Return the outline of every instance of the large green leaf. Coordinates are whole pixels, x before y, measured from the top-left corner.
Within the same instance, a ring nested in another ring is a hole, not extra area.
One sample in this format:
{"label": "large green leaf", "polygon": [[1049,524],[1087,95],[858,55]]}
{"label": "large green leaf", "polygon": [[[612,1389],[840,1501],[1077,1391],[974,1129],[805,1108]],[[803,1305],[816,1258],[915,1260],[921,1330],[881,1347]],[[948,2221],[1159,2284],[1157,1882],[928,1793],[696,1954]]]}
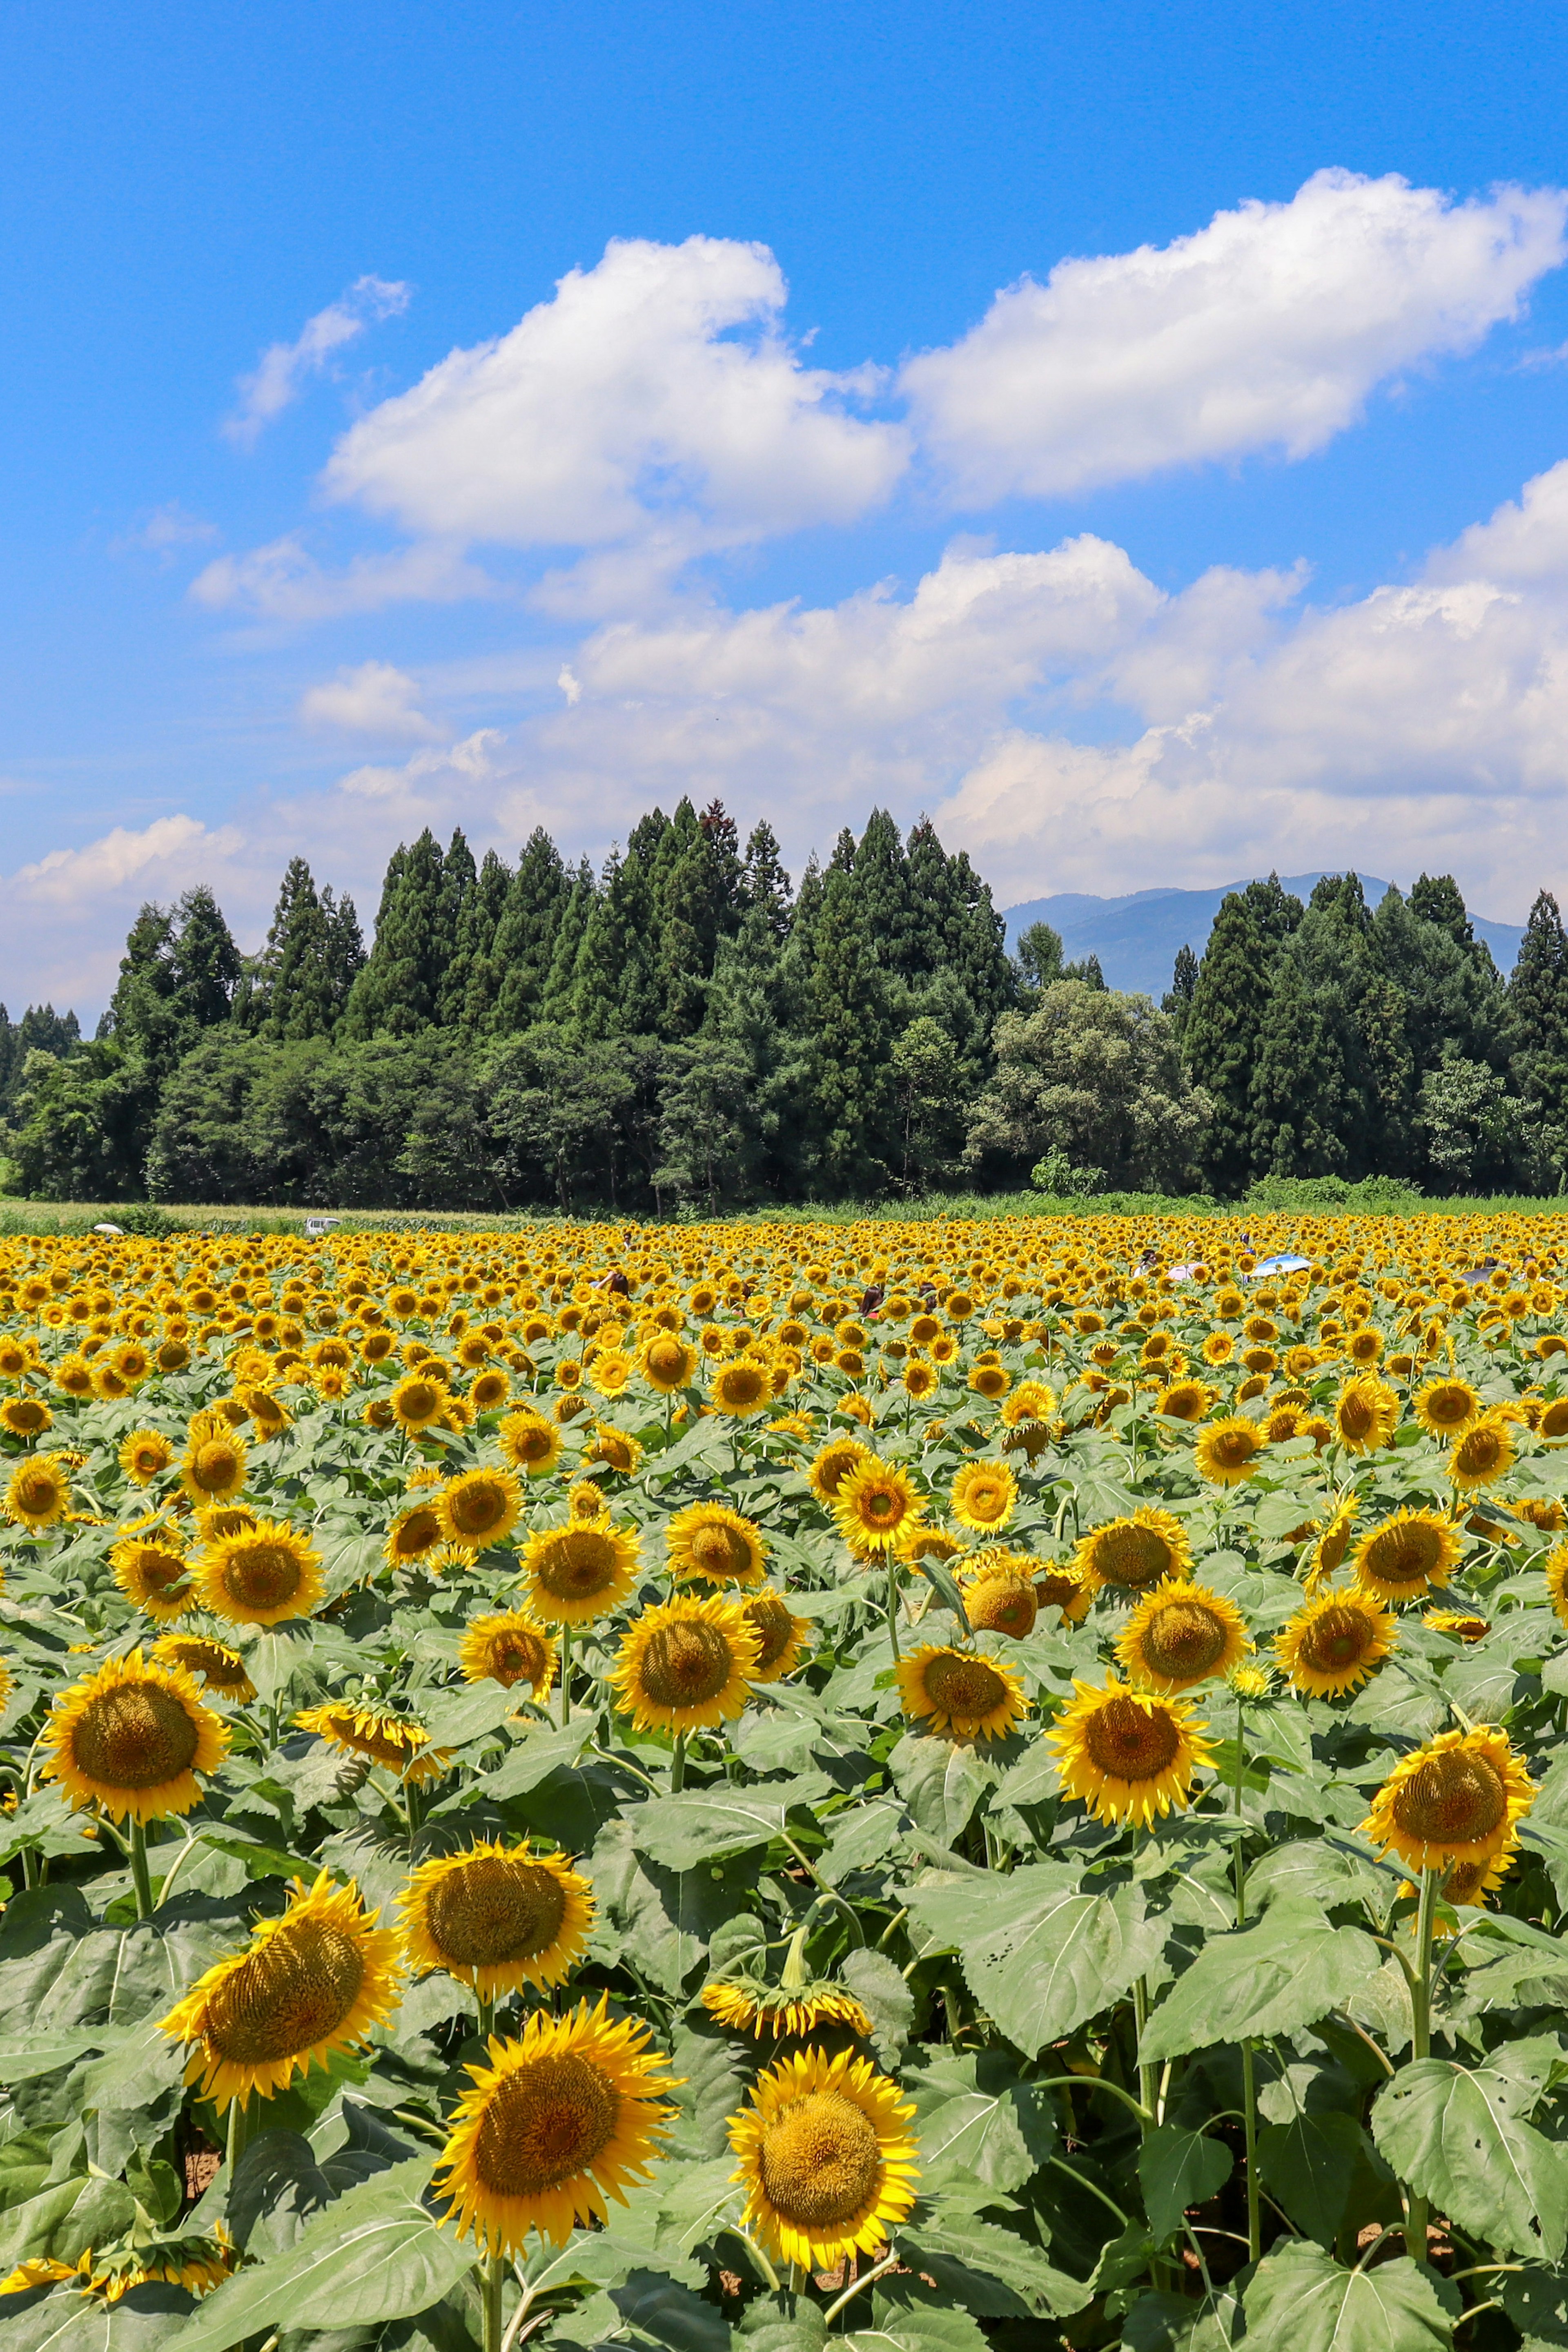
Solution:
{"label": "large green leaf", "polygon": [[1568,2147],[1547,2139],[1522,2117],[1540,2090],[1493,2067],[1472,2070],[1448,2060],[1429,2059],[1404,2068],[1381,2092],[1373,2109],[1372,2126],[1377,2147],[1400,2176],[1467,2231],[1491,2243],[1553,2263],[1561,2259],[1568,2234]]}
{"label": "large green leaf", "polygon": [[1258,2136],[1258,2153],[1262,2178],[1296,2226],[1332,2250],[1349,2201],[1370,2158],[1364,2134],[1354,2116],[1333,2110],[1320,2112],[1302,2109],[1286,2122],[1266,2126]]}
{"label": "large green leaf", "polygon": [[1263,2258],[1244,2293],[1248,2352],[1434,2352],[1448,2345],[1459,2305],[1458,2291],[1443,2284],[1441,2297],[1433,2273],[1404,2257],[1356,2272],[1336,2263],[1321,2247],[1295,2240]]}
{"label": "large green leaf", "polygon": [[152,2284],[134,2288],[111,2306],[61,2287],[32,2303],[32,2307],[5,2316],[4,2326],[5,2352],[158,2352],[183,2340],[182,2331],[196,2306],[193,2298],[183,2290],[167,2284]]}
{"label": "large green leaf", "polygon": [[1165,1922],[1145,1918],[1142,1887],[1126,1885],[1113,1895],[1082,1889],[1081,1873],[1065,1865],[1039,1863],[993,1879],[941,1875],[909,1891],[908,1906],[925,1932],[928,1948],[956,1949],[967,1983],[1003,2032],[1030,2056],[1066,2035],[1120,1997],[1160,1952],[1166,1935]]}
{"label": "large green leaf", "polygon": [[1318,1906],[1281,1897],[1256,1925],[1209,1938],[1190,1968],[1162,1997],[1141,2042],[1143,2062],[1157,2062],[1242,2038],[1292,2032],[1327,2014],[1375,1973],[1380,1964],[1379,1950],[1370,1937],[1354,1927],[1334,1928]]}
{"label": "large green leaf", "polygon": [[916,1823],[945,1848],[956,1845],[982,1799],[999,1779],[999,1769],[973,1746],[910,1732],[902,1738],[887,1760],[890,1776]]}
{"label": "large green leaf", "polygon": [[927,2173],[955,2164],[1002,2192],[1023,2185],[1051,2153],[1057,2137],[1049,2095],[1019,2079],[1003,2052],[936,2052],[926,2054],[925,2063],[906,2069],[903,2085],[915,2105],[921,2160]]}
{"label": "large green leaf", "polygon": [[0,2216],[0,2276],[25,2260],[46,2258],[74,2263],[83,2252],[118,2238],[134,2221],[134,2200],[120,2182],[83,2175],[49,2185]]}
{"label": "large green leaf", "polygon": [[1084,2307],[1090,2299],[1090,2286],[1055,2267],[1045,2254],[1023,2238],[968,2214],[946,2216],[937,2207],[935,2216],[913,2219],[896,2232],[901,2257],[916,2272],[935,2280],[938,2291],[982,2316],[1065,2316]]}
{"label": "large green leaf", "polygon": [[653,1862],[680,1873],[769,1843],[783,1832],[790,1811],[810,1807],[829,1793],[831,1784],[823,1773],[813,1770],[781,1783],[768,1783],[747,1789],[727,1786],[649,1801],[628,1814],[632,1843]]}
{"label": "large green leaf", "polygon": [[1231,2153],[1222,2143],[1198,2131],[1166,2124],[1148,2133],[1138,2150],[1137,2168],[1149,2224],[1156,2239],[1165,2240],[1182,2226],[1186,2211],[1217,2193],[1229,2177],[1233,2167]]}

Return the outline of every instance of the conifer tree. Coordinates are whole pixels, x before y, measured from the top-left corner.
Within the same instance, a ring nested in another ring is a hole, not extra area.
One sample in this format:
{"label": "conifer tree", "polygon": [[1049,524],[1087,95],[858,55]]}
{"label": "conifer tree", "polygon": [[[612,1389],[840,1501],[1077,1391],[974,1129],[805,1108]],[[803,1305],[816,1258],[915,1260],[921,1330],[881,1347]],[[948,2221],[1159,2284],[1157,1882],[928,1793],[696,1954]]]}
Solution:
{"label": "conifer tree", "polygon": [[[439,1026],[479,1029],[485,1025],[490,1008],[489,991],[492,955],[497,929],[507,896],[512,875],[494,849],[488,850],[456,909],[453,957],[441,980],[437,1003]],[[449,855],[446,872],[450,876],[453,863]]]}
{"label": "conifer tree", "polygon": [[1568,940],[1555,896],[1542,889],[1532,905],[1507,992],[1513,1086],[1527,1107],[1526,1129],[1533,1129],[1541,1173],[1554,1175],[1560,1184],[1568,1167]]}
{"label": "conifer tree", "polygon": [[485,975],[485,992],[490,1007],[489,1026],[495,1034],[517,1033],[538,1017],[560,920],[572,887],[553,839],[541,827],[536,828],[524,847],[497,922]]}
{"label": "conifer tree", "polygon": [[1161,1008],[1171,1019],[1178,1042],[1183,1039],[1195,992],[1199,966],[1197,959],[1189,944],[1185,943],[1177,951],[1175,961],[1171,989],[1163,996]]}
{"label": "conifer tree", "polygon": [[829,1196],[875,1191],[885,1181],[893,1150],[893,1108],[890,1056],[894,1030],[887,984],[876,943],[862,918],[852,871],[835,858],[828,873],[804,981],[803,1011],[812,1059],[813,1136],[817,1189]]}
{"label": "conifer tree", "polygon": [[540,994],[538,1018],[564,1031],[571,1022],[578,956],[597,901],[597,892],[591,866],[585,856],[571,873],[570,887],[556,925],[551,955]]}
{"label": "conifer tree", "polygon": [[444,891],[444,855],[428,827],[411,847],[395,850],[387,868],[372,949],[352,987],[345,1016],[345,1034],[361,1042],[375,1035],[411,1036],[435,1024],[441,977],[451,953]]}
{"label": "conifer tree", "polygon": [[337,905],[329,887],[319,895],[307,861],[296,856],[287,867],[265,947],[248,973],[248,1003],[235,1007],[236,1019],[274,1040],[297,1041],[329,1035],[342,1013],[354,976],[365,958],[351,899]]}
{"label": "conifer tree", "polygon": [[766,821],[758,821],[747,841],[745,866],[740,887],[740,900],[743,911],[761,910],[775,940],[781,945],[789,935],[792,912],[790,877],[782,864],[778,839]]}
{"label": "conifer tree", "polygon": [[1239,1194],[1254,1171],[1250,1086],[1270,992],[1272,967],[1280,948],[1301,919],[1302,908],[1272,874],[1267,883],[1253,882],[1222,900],[1199,967],[1182,1044],[1192,1077],[1209,1096],[1213,1109],[1204,1150],[1204,1169],[1210,1190],[1223,1196]]}

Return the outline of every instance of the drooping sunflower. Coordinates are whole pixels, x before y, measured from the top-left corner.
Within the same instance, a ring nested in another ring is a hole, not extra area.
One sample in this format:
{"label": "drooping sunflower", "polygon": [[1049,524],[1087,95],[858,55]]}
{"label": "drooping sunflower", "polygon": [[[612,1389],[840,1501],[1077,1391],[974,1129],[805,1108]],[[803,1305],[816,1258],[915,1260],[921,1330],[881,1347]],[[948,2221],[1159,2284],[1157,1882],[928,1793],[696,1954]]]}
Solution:
{"label": "drooping sunflower", "polygon": [[311,1732],[345,1755],[379,1764],[413,1783],[442,1777],[449,1763],[449,1751],[430,1748],[428,1732],[421,1725],[404,1717],[350,1701],[328,1702],[298,1713],[294,1719],[298,1728]]}
{"label": "drooping sunflower", "polygon": [[1117,1644],[1116,1655],[1133,1681],[1166,1694],[1180,1691],[1214,1676],[1228,1675],[1253,1646],[1243,1618],[1231,1601],[1202,1585],[1186,1580],[1167,1581],[1147,1593],[1137,1605]]}
{"label": "drooping sunflower", "polygon": [[832,1439],[821,1449],[808,1466],[806,1475],[811,1492],[818,1501],[831,1507],[836,1503],[841,1486],[848,1475],[863,1463],[874,1459],[871,1449],[860,1439],[846,1435]]}
{"label": "drooping sunflower", "polygon": [[521,1564],[534,1613],[549,1623],[585,1623],[622,1604],[632,1591],[640,1548],[634,1530],[605,1520],[538,1530],[527,1539]]}
{"label": "drooping sunflower", "polygon": [[904,1713],[913,1719],[928,1724],[933,1732],[964,1741],[1007,1737],[1029,1710],[1022,1686],[1009,1668],[987,1655],[936,1644],[925,1644],[897,1664],[896,1677]]}
{"label": "drooping sunflower", "polygon": [[204,1689],[243,1705],[255,1699],[257,1695],[240,1654],[210,1637],[170,1633],[160,1637],[153,1644],[152,1655],[199,1677]]}
{"label": "drooping sunflower", "polygon": [[320,1557],[305,1537],[281,1521],[259,1519],[254,1527],[214,1540],[196,1563],[196,1581],[201,1601],[212,1613],[233,1622],[271,1625],[311,1613],[320,1601],[324,1590]]}
{"label": "drooping sunflower", "polygon": [[203,1702],[198,1685],[183,1668],[144,1658],[140,1648],[106,1663],[57,1696],[43,1738],[48,1757],[41,1776],[57,1780],[68,1803],[78,1810],[96,1801],[115,1821],[130,1817],[140,1823],[191,1811],[202,1795],[198,1776],[214,1774],[228,1751],[228,1727]]}
{"label": "drooping sunflower", "polygon": [[730,2119],[730,2145],[738,2164],[733,2178],[746,2186],[745,2224],[770,2253],[812,2270],[879,2247],[913,2208],[919,2177],[915,2140],[908,2126],[915,2111],[895,2083],[874,2069],[870,2061],[848,2052],[831,2057],[815,2048],[781,2059],[757,2080],[747,2106]]}
{"label": "drooping sunflower", "polygon": [[1173,1514],[1143,1505],[1131,1514],[1104,1522],[1079,1538],[1071,1565],[1092,1592],[1109,1587],[1143,1592],[1169,1579],[1185,1577],[1192,1564],[1192,1549],[1186,1528]]}
{"label": "drooping sunflower", "polygon": [[964,1597],[967,1614],[973,1628],[1000,1633],[1015,1640],[1023,1640],[1033,1630],[1040,1604],[1032,1579],[1033,1561],[1002,1551],[974,1555]]}
{"label": "drooping sunflower", "polygon": [[459,1647],[458,1663],[465,1678],[471,1682],[490,1679],[508,1688],[524,1682],[530,1684],[533,1701],[542,1703],[552,1687],[558,1662],[558,1644],[546,1628],[524,1610],[486,1613],[470,1620]]}
{"label": "drooping sunflower", "polygon": [[1304,1580],[1309,1592],[1334,1576],[1342,1566],[1348,1551],[1359,1506],[1354,1493],[1340,1499],[1325,1525],[1312,1523],[1310,1531],[1316,1536]]}
{"label": "drooping sunflower", "polygon": [[1475,1643],[1483,1640],[1490,1628],[1489,1620],[1479,1612],[1458,1610],[1427,1610],[1423,1614],[1422,1622],[1427,1629],[1448,1634],[1466,1643]]}
{"label": "drooping sunflower", "polygon": [[1045,1564],[1034,1581],[1038,1606],[1059,1608],[1065,1624],[1076,1624],[1082,1622],[1092,1604],[1096,1586],[1073,1564],[1057,1562]]}
{"label": "drooping sunflower", "polygon": [[199,1505],[225,1501],[238,1494],[244,1486],[248,1460],[246,1443],[217,1414],[202,1414],[193,1421],[186,1449],[181,1459],[181,1484],[189,1499]]}
{"label": "drooping sunflower", "polygon": [[1536,1792],[1522,1759],[1514,1753],[1505,1732],[1485,1726],[1465,1732],[1447,1731],[1402,1759],[1377,1792],[1362,1831],[1385,1852],[1393,1850],[1412,1871],[1493,1859],[1514,1843],[1519,1820],[1529,1811]]}
{"label": "drooping sunflower", "polygon": [[1450,1442],[1462,1435],[1482,1416],[1480,1400],[1469,1383],[1451,1374],[1427,1382],[1412,1399],[1412,1409],[1417,1421],[1430,1435]]}
{"label": "drooping sunflower", "polygon": [[757,1636],[741,1606],[719,1596],[679,1596],[642,1612],[626,1630],[610,1678],[622,1706],[639,1730],[658,1727],[677,1731],[710,1727],[739,1716],[746,1705],[758,1653]]}
{"label": "drooping sunflower", "polygon": [[1335,1403],[1333,1415],[1337,1441],[1348,1453],[1362,1455],[1389,1445],[1398,1419],[1399,1402],[1396,1391],[1375,1375],[1354,1378],[1344,1387]]}
{"label": "drooping sunflower", "polygon": [[800,2038],[825,2025],[841,2025],[859,2037],[869,2038],[874,2030],[873,2021],[862,2004],[842,1988],[829,1982],[805,1984],[796,1991],[732,1980],[716,1980],[704,1986],[700,1997],[704,2008],[722,2025],[752,2034],[757,2038]]}
{"label": "drooping sunflower", "polygon": [[190,1611],[198,1597],[191,1577],[190,1563],[169,1533],[160,1530],[124,1538],[110,1549],[110,1561],[117,1584],[131,1603],[160,1622],[172,1622]]}
{"label": "drooping sunflower", "polygon": [[117,1458],[127,1477],[134,1486],[146,1486],[169,1468],[174,1460],[174,1449],[170,1440],[161,1433],[149,1429],[139,1429],[129,1433],[119,1447]]}
{"label": "drooping sunflower", "polygon": [[1202,1427],[1194,1450],[1194,1465],[1200,1476],[1212,1483],[1228,1486],[1245,1482],[1254,1475],[1266,1441],[1259,1423],[1243,1416],[1232,1416]]}
{"label": "drooping sunflower", "polygon": [[63,1454],[45,1454],[24,1459],[16,1465],[7,1483],[4,1501],[5,1515],[15,1523],[37,1533],[54,1525],[68,1513],[70,1499],[69,1465]]}
{"label": "drooping sunflower", "polygon": [[597,1423],[583,1448],[583,1464],[601,1464],[620,1475],[633,1476],[642,1464],[643,1450],[641,1441],[631,1433]]}
{"label": "drooping sunflower", "polygon": [[980,1534],[993,1533],[1008,1526],[1016,1507],[1018,1487],[1015,1473],[1005,1464],[973,1460],[964,1465],[954,1477],[950,1497],[951,1515],[962,1526]]}
{"label": "drooping sunflower", "polygon": [[529,1476],[542,1476],[555,1468],[560,1458],[562,1441],[559,1426],[535,1410],[522,1409],[504,1416],[497,1428],[497,1439],[508,1463]]}
{"label": "drooping sunflower", "polygon": [[450,1541],[482,1549],[500,1544],[517,1523],[522,1508],[521,1492],[516,1474],[508,1470],[476,1468],[457,1475],[440,1490],[436,1501],[445,1536]]}
{"label": "drooping sunflower", "polygon": [[1417,1599],[1430,1588],[1446,1586],[1458,1564],[1463,1549],[1459,1531],[1451,1519],[1432,1511],[1406,1507],[1384,1519],[1360,1538],[1352,1556],[1354,1573],[1361,1587],[1388,1601]]}
{"label": "drooping sunflower", "polygon": [[866,1558],[897,1549],[923,1512],[923,1502],[907,1473],[869,1453],[852,1465],[839,1484],[832,1507],[839,1531],[856,1557]]}
{"label": "drooping sunflower", "polygon": [[489,2041],[486,2064],[467,2068],[473,2086],[459,2100],[436,2175],[458,2235],[496,2252],[515,2252],[531,2231],[563,2246],[577,2225],[607,2221],[607,2197],[623,2202],[625,2188],[644,2178],[668,2128],[674,2111],[663,2102],[672,2084],[664,2057],[649,2047],[648,2027],[631,2020],[611,2023],[603,1995],[595,2009],[583,2002],[559,2020],[536,2009],[517,2041]]}
{"label": "drooping sunflower", "polygon": [[336,2053],[355,2046],[398,2005],[401,1997],[398,1937],[375,1925],[379,1913],[365,1911],[356,1885],[334,1886],[324,1871],[308,1891],[297,1880],[285,1914],[257,1926],[247,1950],[212,1967],[160,2024],[170,2038],[195,2044],[185,2076],[221,2109],[256,2092],[270,2096],[315,2063],[329,2063]]}
{"label": "drooping sunflower", "polygon": [[1187,1809],[1194,1769],[1213,1760],[1205,1724],[1193,1718],[1190,1701],[1130,1689],[1109,1675],[1103,1688],[1074,1679],[1075,1696],[1046,1737],[1058,1754],[1058,1769],[1064,1794],[1082,1799],[1094,1817],[1107,1823],[1127,1820],[1147,1826],[1167,1812]]}
{"label": "drooping sunflower", "polygon": [[753,1683],[776,1683],[793,1672],[811,1639],[811,1622],[794,1614],[781,1596],[769,1589],[743,1595],[740,1601],[741,1612],[757,1642],[757,1658],[748,1678]]}
{"label": "drooping sunflower", "polygon": [[402,1940],[410,1963],[417,1972],[440,1968],[489,2000],[528,1984],[549,1987],[562,1981],[587,1945],[595,1910],[591,1887],[563,1855],[536,1853],[527,1839],[515,1844],[479,1841],[465,1851],[424,1861],[413,1872],[400,1901]]}
{"label": "drooping sunflower", "polygon": [[674,1579],[702,1579],[717,1585],[756,1585],[761,1581],[769,1554],[759,1527],[752,1520],[717,1503],[697,1502],[673,1515],[665,1528],[668,1565]]}
{"label": "drooping sunflower", "polygon": [[1397,1645],[1397,1622],[1392,1612],[1366,1590],[1324,1593],[1307,1601],[1274,1638],[1278,1660],[1299,1694],[1336,1698],[1360,1686]]}
{"label": "drooping sunflower", "polygon": [[1492,1484],[1507,1474],[1515,1460],[1516,1442],[1514,1425],[1500,1414],[1490,1412],[1476,1422],[1458,1440],[1450,1452],[1448,1475],[1457,1488],[1469,1492]]}

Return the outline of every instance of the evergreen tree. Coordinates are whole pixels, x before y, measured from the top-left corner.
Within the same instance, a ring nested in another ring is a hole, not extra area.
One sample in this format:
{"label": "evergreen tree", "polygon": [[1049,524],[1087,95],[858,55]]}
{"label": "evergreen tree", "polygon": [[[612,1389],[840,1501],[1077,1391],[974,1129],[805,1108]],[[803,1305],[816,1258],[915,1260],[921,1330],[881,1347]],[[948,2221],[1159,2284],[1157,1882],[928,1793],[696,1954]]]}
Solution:
{"label": "evergreen tree", "polygon": [[[1273,966],[1275,987],[1260,1032],[1252,1156],[1256,1171],[1292,1175],[1342,1172],[1354,1181],[1374,1172],[1408,1173],[1415,1143],[1416,1070],[1407,1035],[1408,1008],[1404,992],[1381,961],[1378,935],[1358,877],[1352,873],[1321,877],[1301,923]],[[1311,1034],[1322,1035],[1322,1050],[1308,1051],[1302,1042],[1303,998],[1310,1007]]]}
{"label": "evergreen tree", "polygon": [[733,933],[741,917],[742,872],[734,825],[717,802],[699,819],[688,799],[682,800],[650,868],[657,944],[655,961],[661,995],[660,1033],[669,1040],[690,1035],[701,1025],[706,991],[720,940]]}
{"label": "evergreen tree", "polygon": [[852,867],[835,857],[826,878],[803,985],[805,1033],[812,1061],[812,1143],[817,1190],[829,1196],[875,1192],[886,1181],[894,1147],[890,1055],[894,1027],[887,984],[876,942],[862,920]]}
{"label": "evergreen tree", "polygon": [[1275,967],[1273,990],[1259,1035],[1249,1085],[1250,1132],[1248,1173],[1298,1177],[1343,1174],[1347,1157],[1343,1133],[1352,1123],[1352,1089],[1334,1028],[1322,1015],[1301,959],[1287,951]]}
{"label": "evergreen tree", "polygon": [[1195,992],[1199,966],[1197,959],[1189,944],[1184,944],[1177,951],[1174,965],[1172,985],[1162,1000],[1161,1009],[1170,1017],[1178,1043],[1183,1039]]}
{"label": "evergreen tree", "polygon": [[1061,935],[1048,923],[1040,919],[1028,926],[1019,935],[1015,950],[1015,960],[1022,988],[1035,996],[1062,976],[1064,950]]}
{"label": "evergreen tree", "polygon": [[354,975],[365,959],[351,899],[338,905],[329,887],[319,895],[306,859],[296,856],[287,868],[264,950],[250,969],[248,1000],[242,1007],[236,998],[235,1019],[274,1040],[297,1041],[330,1034],[343,1012]]}
{"label": "evergreen tree", "polygon": [[1536,1161],[1536,1181],[1562,1183],[1568,1170],[1568,940],[1555,896],[1542,889],[1531,908],[1508,991],[1512,1084],[1526,1107],[1525,1129]]}
{"label": "evergreen tree", "polygon": [[[512,877],[503,860],[493,849],[487,851],[455,914],[453,956],[441,982],[437,1003],[439,1024],[444,1027],[464,1026],[476,1030],[486,1027],[491,1009],[490,989],[496,934],[507,900]],[[449,855],[447,871],[450,876],[452,862]]]}
{"label": "evergreen tree", "polygon": [[476,916],[477,866],[462,828],[455,828],[442,863],[439,930],[433,955],[433,996],[435,1025],[445,1028],[458,1025],[462,1020],[473,962],[473,943],[476,929],[484,937],[483,918]]}
{"label": "evergreen tree", "polygon": [[789,933],[792,911],[790,877],[782,865],[778,839],[766,821],[760,821],[753,829],[746,845],[746,858],[739,896],[743,911],[762,911],[774,940],[781,945]]}
{"label": "evergreen tree", "polygon": [[570,885],[555,928],[552,950],[540,994],[539,1018],[561,1031],[571,1024],[578,955],[597,902],[597,892],[591,866],[584,857],[571,875]]}
{"label": "evergreen tree", "polygon": [[539,1016],[559,929],[573,887],[553,841],[542,827],[536,829],[524,847],[497,922],[485,973],[484,992],[491,1009],[488,1025],[496,1034],[519,1032]]}
{"label": "evergreen tree", "polygon": [[1265,883],[1253,882],[1222,900],[1199,967],[1183,1037],[1185,1057],[1193,1078],[1208,1095],[1212,1108],[1204,1152],[1204,1171],[1210,1190],[1223,1196],[1239,1194],[1255,1171],[1249,1089],[1271,987],[1272,968],[1281,947],[1303,917],[1301,902],[1282,888],[1275,874]]}
{"label": "evergreen tree", "polygon": [[427,827],[410,849],[400,846],[388,863],[372,948],[351,989],[344,1018],[345,1035],[361,1042],[377,1035],[409,1036],[435,1024],[442,975],[452,954],[444,884],[444,852]]}

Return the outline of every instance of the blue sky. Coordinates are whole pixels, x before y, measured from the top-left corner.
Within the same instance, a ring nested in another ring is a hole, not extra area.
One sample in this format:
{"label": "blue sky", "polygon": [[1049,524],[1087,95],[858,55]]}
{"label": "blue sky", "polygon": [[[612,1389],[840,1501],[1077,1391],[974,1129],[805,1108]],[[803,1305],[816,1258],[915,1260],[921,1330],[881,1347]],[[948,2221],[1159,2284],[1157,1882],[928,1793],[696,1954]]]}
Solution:
{"label": "blue sky", "polygon": [[1493,7],[748,6],[94,7],[16,5],[0,25],[0,273],[7,327],[0,369],[0,805],[6,818],[0,995],[101,1005],[135,905],[208,878],[252,947],[294,849],[371,914],[386,852],[427,822],[511,853],[536,822],[598,857],[644,807],[689,791],[774,823],[795,866],[879,801],[969,848],[1000,901],[1353,863],[1402,877],[1449,867],[1485,912],[1520,920],[1538,886],[1568,886],[1568,461],[1563,16]]}

